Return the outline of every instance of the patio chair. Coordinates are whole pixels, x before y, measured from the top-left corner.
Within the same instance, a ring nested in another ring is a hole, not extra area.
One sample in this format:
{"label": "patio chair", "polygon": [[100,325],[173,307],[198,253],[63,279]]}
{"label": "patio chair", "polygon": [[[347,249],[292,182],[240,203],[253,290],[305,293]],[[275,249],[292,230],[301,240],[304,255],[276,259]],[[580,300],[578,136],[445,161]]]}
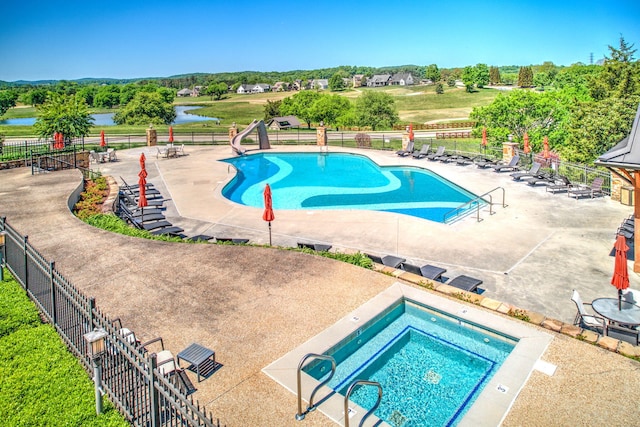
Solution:
{"label": "patio chair", "polygon": [[604,195],[602,188],[604,181],[603,177],[595,177],[590,186],[582,186],[574,187],[570,188],[567,192],[569,197],[574,197],[577,199],[581,197],[588,197],[593,198],[597,195]]}
{"label": "patio chair", "polygon": [[117,159],[116,152],[114,148],[108,148],[107,151],[107,157],[109,162],[113,162],[118,160]]}
{"label": "patio chair", "polygon": [[612,323],[608,325],[607,330],[607,336],[623,341],[627,342],[637,347],[640,343],[640,332],[638,329]]}
{"label": "patio chair", "polygon": [[374,263],[381,264],[381,265],[383,264],[382,257],[379,256],[366,253],[365,254],[366,256],[371,259]]}
{"label": "patio chair", "polygon": [[499,160],[495,159],[491,159],[484,157],[480,156],[475,159],[474,160],[474,164],[479,168],[485,169],[500,164]]}
{"label": "patio chair", "polygon": [[574,288],[572,295],[572,300],[575,304],[577,308],[576,316],[574,320],[574,324],[588,329],[596,330],[598,333],[600,329],[604,334],[607,326],[605,319],[599,316],[587,313],[584,307],[592,304],[583,302],[578,292]]}
{"label": "patio chair", "polygon": [[465,166],[471,164],[475,162],[476,157],[472,157],[461,155],[457,156],[456,157],[455,161],[457,166]]}
{"label": "patio chair", "polygon": [[416,151],[412,154],[413,158],[417,159],[421,159],[427,156],[429,152],[430,148],[430,144],[423,144],[420,150]]}
{"label": "patio chair", "polygon": [[510,171],[514,171],[518,170],[518,165],[520,158],[518,155],[514,155],[516,156],[513,156],[508,164],[497,164],[492,166],[495,172],[499,173],[502,172]]}
{"label": "patio chair", "polygon": [[319,244],[311,243],[297,242],[297,247],[301,249],[308,248],[306,249],[311,249],[315,251],[326,251],[330,250],[332,246],[331,245]]}
{"label": "patio chair", "polygon": [[175,151],[177,156],[184,156],[184,149],[185,145],[183,144],[179,145],[181,146],[175,146]]}
{"label": "patio chair", "polygon": [[436,152],[426,156],[427,159],[433,161],[440,160],[441,157],[446,156],[445,153],[445,146],[439,146]]}
{"label": "patio chair", "polygon": [[561,175],[557,175],[553,183],[546,185],[546,191],[554,193],[567,191],[574,186],[567,177]]}
{"label": "patio chair", "polygon": [[536,177],[539,175],[539,171],[542,165],[541,164],[537,162],[533,162],[531,168],[527,171],[514,172],[509,175],[514,179],[512,180],[519,181],[523,179],[523,178],[532,177]]}
{"label": "patio chair", "polygon": [[461,275],[456,277],[450,281],[445,284],[455,287],[468,292],[477,292],[478,285],[482,285],[483,281],[479,279],[464,275]]}
{"label": "patio chair", "polygon": [[197,390],[189,378],[184,369],[179,367],[173,354],[168,350],[164,348],[162,337],[158,337],[140,344],[140,348],[145,355],[151,353],[152,345],[156,343],[160,344],[160,351],[155,352],[156,356],[157,368],[159,372],[169,378],[179,390],[181,390],[185,395],[189,395]]}
{"label": "patio chair", "polygon": [[101,158],[100,154],[92,150],[89,153],[89,159],[91,164],[91,162],[95,163],[99,163],[102,162],[102,158]]}
{"label": "patio chair", "polygon": [[553,174],[547,173],[541,173],[532,177],[524,178],[521,180],[531,186],[536,186],[541,184],[546,186],[555,183],[555,178]]}
{"label": "patio chair", "polygon": [[407,263],[403,263],[402,267],[405,271],[410,272],[429,279],[437,281],[442,281],[442,274],[446,272],[447,270],[443,268],[427,264],[420,267]]}
{"label": "patio chair", "polygon": [[413,141],[409,141],[407,145],[406,149],[397,151],[396,154],[400,156],[405,157],[412,154],[414,151],[414,143]]}

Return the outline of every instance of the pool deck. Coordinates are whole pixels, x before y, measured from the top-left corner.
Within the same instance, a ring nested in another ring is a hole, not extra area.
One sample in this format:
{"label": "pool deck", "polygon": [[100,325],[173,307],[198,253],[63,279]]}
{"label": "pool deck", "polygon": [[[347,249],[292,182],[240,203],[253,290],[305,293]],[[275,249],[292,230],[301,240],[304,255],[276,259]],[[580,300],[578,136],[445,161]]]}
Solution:
{"label": "pool deck", "polygon": [[[26,168],[0,171],[0,214],[29,239],[77,287],[97,299],[98,306],[145,340],[160,336],[174,355],[194,341],[214,349],[222,368],[199,384],[194,396],[227,426],[321,426],[333,424],[318,411],[296,422],[296,397],[264,374],[262,369],[344,317],[395,283],[397,278],[316,256],[271,248],[216,245],[184,245],[135,239],[95,229],[76,219],[67,209],[67,199],[81,181],[77,170],[32,176]],[[470,217],[449,226],[390,213],[359,211],[276,211],[273,225],[273,245],[294,247],[299,240],[332,244],[334,249],[398,255],[417,265],[429,263],[446,267],[448,277],[464,274],[482,279],[484,295],[570,323],[576,311],[570,297],[574,287],[586,302],[601,296],[615,297],[615,289],[609,284],[614,262],[609,255],[617,226],[633,209],[605,198],[575,200],[510,180],[510,176],[465,166],[401,158],[390,152],[360,151],[382,165],[423,165],[479,195],[500,186],[505,188],[507,208],[495,208],[494,216],[482,211],[483,222]],[[534,370],[502,424],[506,426],[547,425],[629,425],[630,420],[640,419],[637,391],[640,387],[640,363],[567,336],[550,332],[554,338],[541,359],[558,367],[553,377]],[[184,158],[156,159],[154,147],[118,151],[118,161],[94,167],[109,175],[136,183],[139,153],[146,152],[149,180],[168,198],[167,218],[191,236],[199,234],[249,238],[254,243],[268,243],[268,230],[260,209],[236,205],[221,197],[221,188],[233,174],[233,168],[216,160],[232,156],[228,146],[186,147]],[[276,146],[272,151],[316,151],[316,147]],[[632,288],[639,288],[640,276],[630,271]]]}

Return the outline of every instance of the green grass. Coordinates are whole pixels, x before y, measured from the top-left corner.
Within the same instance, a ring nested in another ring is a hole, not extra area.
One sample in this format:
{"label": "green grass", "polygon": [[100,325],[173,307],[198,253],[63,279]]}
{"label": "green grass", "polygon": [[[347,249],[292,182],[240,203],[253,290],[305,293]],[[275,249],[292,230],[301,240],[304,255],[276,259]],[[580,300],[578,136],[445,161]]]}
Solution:
{"label": "green grass", "polygon": [[0,418],[3,426],[127,426],[128,424],[109,402],[105,398],[104,413],[98,417],[95,413],[94,384],[76,358],[68,351],[55,331],[50,325],[41,323],[35,306],[28,298],[18,283],[6,273],[4,281],[0,282]]}

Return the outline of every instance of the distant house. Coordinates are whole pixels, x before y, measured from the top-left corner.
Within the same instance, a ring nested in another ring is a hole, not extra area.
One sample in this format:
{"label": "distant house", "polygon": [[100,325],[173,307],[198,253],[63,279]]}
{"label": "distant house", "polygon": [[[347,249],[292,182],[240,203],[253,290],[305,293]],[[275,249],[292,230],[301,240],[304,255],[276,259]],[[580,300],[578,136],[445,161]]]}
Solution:
{"label": "distant house", "polygon": [[296,116],[286,116],[282,117],[275,117],[270,120],[267,124],[268,128],[272,130],[281,130],[286,129],[297,128],[300,126],[300,122]]}
{"label": "distant house", "polygon": [[273,85],[272,90],[273,92],[277,92],[286,91],[290,90],[289,85],[287,82],[277,82]]}
{"label": "distant house", "polygon": [[361,87],[363,83],[364,75],[362,74],[355,74],[352,78],[352,85],[354,88],[357,87]]}
{"label": "distant house", "polygon": [[399,86],[413,85],[414,81],[413,76],[409,73],[396,73],[390,78],[389,83],[391,85],[401,85]]}
{"label": "distant house", "polygon": [[328,79],[315,79],[311,81],[311,89],[324,90],[328,89],[329,84],[328,83]]}
{"label": "distant house", "polygon": [[303,89],[302,85],[302,81],[298,79],[294,81],[291,86],[292,89],[295,90],[299,91],[299,90]]}
{"label": "distant house", "polygon": [[201,86],[194,86],[193,90],[192,91],[192,96],[196,96],[194,97],[200,96],[200,92],[201,92],[203,87]]}
{"label": "distant house", "polygon": [[254,93],[260,93],[269,92],[271,89],[271,85],[267,84],[257,84],[255,85],[254,85],[251,92]]}
{"label": "distant house", "polygon": [[180,97],[188,97],[193,96],[193,92],[189,89],[188,88],[184,88],[177,92],[177,96]]}
{"label": "distant house", "polygon": [[252,88],[253,90],[254,85],[245,84],[241,84],[237,89],[236,92],[239,94],[248,94],[252,93]]}
{"label": "distant house", "polygon": [[375,75],[369,79],[368,78],[367,83],[366,83],[368,87],[374,87],[387,86],[391,77],[391,75],[387,74],[383,74],[381,75]]}

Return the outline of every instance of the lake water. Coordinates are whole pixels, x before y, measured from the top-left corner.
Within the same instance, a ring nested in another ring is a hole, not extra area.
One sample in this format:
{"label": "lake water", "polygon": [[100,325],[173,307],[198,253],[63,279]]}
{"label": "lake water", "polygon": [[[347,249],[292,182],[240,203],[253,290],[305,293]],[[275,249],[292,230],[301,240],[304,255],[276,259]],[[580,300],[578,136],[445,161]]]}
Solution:
{"label": "lake water", "polygon": [[[175,106],[176,114],[176,118],[173,124],[181,124],[193,122],[210,121],[218,121],[219,119],[215,118],[195,115],[187,112],[203,107],[183,106]],[[92,114],[94,121],[94,126],[114,126],[113,117],[114,113],[103,113],[101,114]],[[19,118],[0,120],[0,125],[10,125],[31,126],[35,123],[36,118],[33,117],[29,118]]]}

